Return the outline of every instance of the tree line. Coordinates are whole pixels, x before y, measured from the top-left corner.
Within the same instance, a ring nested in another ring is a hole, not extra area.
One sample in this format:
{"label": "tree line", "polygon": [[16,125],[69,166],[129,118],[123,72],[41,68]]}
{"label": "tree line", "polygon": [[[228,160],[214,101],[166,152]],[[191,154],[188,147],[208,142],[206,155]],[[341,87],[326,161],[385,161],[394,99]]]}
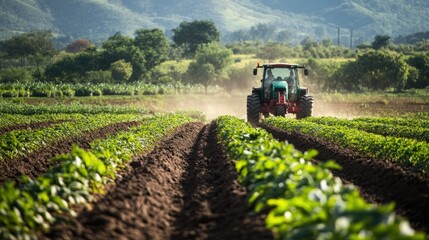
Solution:
{"label": "tree line", "polygon": [[[327,91],[339,91],[394,90],[399,92],[409,88],[424,88],[429,86],[429,54],[429,40],[423,40],[413,44],[394,44],[388,35],[376,35],[371,43],[362,44],[353,49],[335,45],[330,39],[316,41],[309,37],[304,38],[298,45],[291,45],[270,39],[266,42],[257,40],[239,41],[223,45],[220,41],[220,34],[212,21],[195,20],[191,22],[184,21],[176,28],[172,30],[173,35],[170,41],[160,29],[137,29],[133,36],[127,36],[118,32],[97,47],[86,39],[75,39],[63,49],[56,50],[52,41],[53,33],[49,31],[36,31],[15,36],[8,40],[0,42],[0,83],[33,82],[66,83],[131,83],[140,82],[156,84],[173,84],[179,82],[186,84],[202,84],[206,90],[209,85],[218,84],[229,90],[236,88],[250,88],[253,82],[249,79],[252,66],[248,65],[240,69],[230,69],[233,54],[254,54],[255,57],[264,61],[287,61],[292,58],[304,58],[313,72],[312,83]],[[159,71],[158,66],[167,60],[180,60],[190,59],[191,63],[185,71],[172,66],[167,73]],[[261,33],[268,31],[265,25],[257,25],[252,31]],[[343,62],[318,60],[320,59],[346,58],[350,61]]]}
{"label": "tree line", "polygon": [[339,63],[338,62],[324,63],[315,59],[310,59],[308,62],[309,67],[313,70],[314,78],[313,83],[317,84],[319,88],[325,91],[351,91],[355,92],[366,91],[379,91],[392,90],[396,92],[401,92],[406,89],[415,88],[425,88],[429,86],[429,56],[420,54],[415,56],[407,57],[392,51],[370,51],[357,57],[356,60]]}

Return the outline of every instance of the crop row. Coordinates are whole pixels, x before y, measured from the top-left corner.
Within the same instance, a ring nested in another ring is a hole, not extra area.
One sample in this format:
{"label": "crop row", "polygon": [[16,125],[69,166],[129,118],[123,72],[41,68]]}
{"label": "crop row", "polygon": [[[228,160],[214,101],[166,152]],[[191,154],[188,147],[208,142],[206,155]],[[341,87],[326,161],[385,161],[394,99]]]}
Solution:
{"label": "crop row", "polygon": [[0,113],[0,128],[2,128],[15,125],[24,124],[28,124],[40,122],[49,122],[63,120],[73,120],[73,116],[69,114],[45,114],[29,116],[28,115],[12,114],[4,114]]}
{"label": "crop row", "polygon": [[273,231],[278,239],[425,239],[423,234],[414,232],[409,226],[408,222],[397,217],[392,212],[394,208],[393,204],[378,206],[367,203],[359,194],[357,189],[349,185],[343,185],[340,179],[334,177],[328,169],[340,167],[332,162],[317,165],[311,164],[311,159],[318,153],[314,150],[303,153],[299,152],[290,145],[276,141],[272,136],[262,129],[252,127],[241,120],[227,115],[216,119],[220,142],[226,147],[229,158],[234,159],[240,182],[247,186],[250,192],[249,202],[257,212],[268,211],[266,226]]}
{"label": "crop row", "polygon": [[193,119],[184,115],[174,114],[168,115],[160,115],[145,119],[143,124],[120,133],[110,136],[106,139],[93,142],[90,150],[86,151],[75,146],[70,154],[58,156],[53,160],[60,161],[60,165],[51,169],[45,174],[35,179],[24,178],[20,186],[16,186],[13,182],[7,182],[0,189],[0,239],[34,239],[38,231],[47,231],[51,225],[57,221],[58,214],[75,214],[71,208],[72,205],[92,201],[92,193],[103,193],[103,185],[115,179],[115,172],[135,155],[149,150],[163,136],[171,132],[177,127]]}
{"label": "crop row", "polygon": [[380,117],[376,118],[370,117],[362,117],[351,120],[353,122],[361,122],[370,123],[383,124],[387,124],[395,126],[413,127],[424,128],[429,128],[429,114],[427,113],[419,113],[417,114],[409,114],[402,117]]}
{"label": "crop row", "polygon": [[385,136],[389,136],[409,138],[418,140],[423,141],[429,142],[429,128],[425,127],[414,126],[410,123],[408,123],[408,126],[396,125],[381,123],[375,121],[370,122],[360,121],[356,121],[331,117],[320,117],[318,118],[306,118],[305,121],[320,124],[331,126],[343,126],[356,129],[378,134]]}
{"label": "crop row", "polygon": [[33,115],[46,114],[71,114],[75,113],[82,114],[89,114],[108,113],[123,114],[134,113],[143,114],[148,112],[144,109],[125,106],[103,105],[85,105],[77,103],[67,104],[43,105],[38,105],[38,106],[26,104],[18,104],[11,102],[0,102],[0,113],[9,114]]}
{"label": "crop row", "polygon": [[429,168],[429,143],[412,139],[389,136],[384,136],[338,125],[332,126],[325,125],[304,121],[298,121],[294,119],[275,117],[266,119],[266,123],[283,130],[290,131],[297,131],[334,143],[342,147],[352,149],[372,158],[382,159],[395,162],[400,165],[407,168],[411,168],[412,170],[426,172]]}
{"label": "crop row", "polygon": [[142,115],[130,114],[107,114],[87,115],[73,114],[74,121],[55,124],[47,128],[28,130],[16,130],[0,135],[0,160],[10,159],[19,156],[24,155],[29,152],[39,149],[44,146],[47,146],[51,143],[67,137],[77,136],[83,132],[92,130],[106,126],[113,123],[129,121],[135,121],[142,120]]}
{"label": "crop row", "polygon": [[49,83],[0,83],[0,97],[8,98],[13,97],[62,97],[85,96],[119,95],[124,95],[128,96],[141,95],[167,94],[178,93],[204,93],[204,86],[199,84],[194,84],[192,85],[179,83],[171,84],[149,84],[145,83],[123,84],[97,83],[83,83],[69,84],[65,83],[61,84]]}

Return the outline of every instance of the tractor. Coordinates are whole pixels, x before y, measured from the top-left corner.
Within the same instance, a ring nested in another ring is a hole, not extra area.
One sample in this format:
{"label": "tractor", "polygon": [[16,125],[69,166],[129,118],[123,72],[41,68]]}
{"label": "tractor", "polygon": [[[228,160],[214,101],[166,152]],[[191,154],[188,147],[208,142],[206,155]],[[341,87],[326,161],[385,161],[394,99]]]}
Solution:
{"label": "tractor", "polygon": [[289,113],[296,114],[296,119],[300,119],[312,116],[313,102],[313,97],[308,95],[309,93],[308,88],[300,87],[298,70],[303,69],[304,75],[308,75],[309,71],[302,65],[287,63],[266,63],[261,65],[258,63],[256,68],[253,71],[253,75],[257,75],[259,69],[263,70],[262,86],[257,88],[252,88],[252,94],[247,96],[247,120],[252,124],[258,124],[261,115],[267,117],[271,114],[277,116],[284,116]]}

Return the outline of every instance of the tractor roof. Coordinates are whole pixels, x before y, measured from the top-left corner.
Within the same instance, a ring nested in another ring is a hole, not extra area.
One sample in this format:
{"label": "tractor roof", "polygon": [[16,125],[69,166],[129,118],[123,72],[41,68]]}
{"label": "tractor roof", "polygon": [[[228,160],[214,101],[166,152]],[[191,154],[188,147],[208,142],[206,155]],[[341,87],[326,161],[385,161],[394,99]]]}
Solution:
{"label": "tractor roof", "polygon": [[283,63],[279,62],[281,63],[265,63],[261,66],[258,62],[258,67],[269,68],[301,68],[305,67],[304,65],[300,65],[295,63]]}

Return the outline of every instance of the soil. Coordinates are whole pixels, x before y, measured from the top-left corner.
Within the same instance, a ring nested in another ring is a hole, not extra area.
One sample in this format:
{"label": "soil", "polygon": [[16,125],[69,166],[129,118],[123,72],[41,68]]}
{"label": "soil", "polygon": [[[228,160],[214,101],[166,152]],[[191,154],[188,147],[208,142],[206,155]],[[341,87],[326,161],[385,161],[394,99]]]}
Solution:
{"label": "soil", "polygon": [[89,208],[82,210],[76,218],[71,218],[66,222],[55,226],[43,238],[64,239],[195,239],[273,239],[272,233],[265,229],[264,216],[251,213],[251,209],[247,205],[247,190],[237,182],[237,176],[233,162],[228,160],[217,142],[214,124],[206,125],[199,123],[190,123],[182,126],[171,136],[160,142],[154,150],[147,154],[133,158],[129,169],[104,196]]}
{"label": "soil", "polygon": [[52,167],[54,163],[50,160],[54,157],[60,154],[69,153],[72,148],[72,144],[76,144],[80,147],[86,149],[90,149],[90,142],[95,140],[104,138],[109,134],[113,134],[127,129],[129,128],[143,123],[141,122],[124,122],[112,124],[92,131],[86,131],[78,136],[62,139],[61,139],[34,152],[31,152],[26,155],[12,159],[0,160],[0,184],[7,180],[18,181],[21,176],[24,175],[34,178],[44,173],[48,169]]}
{"label": "soil", "polygon": [[62,122],[66,122],[69,120],[60,120],[58,121],[53,121],[41,122],[37,122],[26,124],[20,124],[9,126],[5,126],[7,127],[0,128],[0,135],[16,130],[23,130],[25,129],[30,130],[34,129],[43,128],[49,127],[55,124],[64,123]]}
{"label": "soil", "polygon": [[342,148],[334,144],[302,133],[296,132],[283,131],[267,125],[261,125],[277,139],[281,141],[287,141],[292,144],[301,151],[305,151],[311,149],[315,149],[319,152],[316,161],[326,161],[332,159],[343,167],[341,171],[333,171],[333,174],[341,178],[344,182],[353,184],[358,187],[362,195],[367,201],[377,203],[384,203],[395,202],[395,211],[409,220],[413,228],[429,233],[429,179],[428,175],[413,172],[410,170],[404,169],[390,162],[377,159],[373,159],[363,156],[356,152],[349,149]]}

